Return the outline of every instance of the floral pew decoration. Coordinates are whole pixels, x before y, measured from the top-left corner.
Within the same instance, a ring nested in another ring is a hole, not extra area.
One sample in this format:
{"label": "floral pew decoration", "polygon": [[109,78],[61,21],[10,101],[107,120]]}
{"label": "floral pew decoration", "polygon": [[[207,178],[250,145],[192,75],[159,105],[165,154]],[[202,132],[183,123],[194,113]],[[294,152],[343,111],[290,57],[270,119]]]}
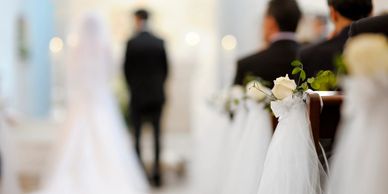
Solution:
{"label": "floral pew decoration", "polygon": [[225,182],[226,169],[229,168],[228,162],[231,158],[230,143],[230,136],[232,126],[236,119],[231,119],[231,115],[234,115],[234,118],[244,110],[240,103],[244,101],[245,96],[243,87],[234,87],[214,94],[206,101],[207,109],[201,113],[200,127],[198,127],[201,131],[194,134],[195,145],[196,145],[194,153],[195,157],[194,166],[195,171],[193,178],[199,193],[220,193]]}
{"label": "floral pew decoration", "polygon": [[[218,136],[213,138],[221,140],[216,142],[218,148],[218,153],[214,153],[214,160],[217,165],[213,168],[216,172],[215,175],[210,175],[216,177],[213,182],[216,184],[217,189],[213,193],[221,193],[226,192],[225,187],[226,183],[235,178],[231,174],[238,176],[233,166],[236,166],[238,154],[241,156],[240,149],[246,126],[250,126],[248,120],[251,108],[247,102],[248,98],[244,87],[240,86],[234,86],[214,96],[209,102],[217,111],[222,118],[224,124],[222,129],[216,129]],[[220,119],[210,121],[213,123],[217,123]],[[227,122],[225,122],[225,118],[227,118]]]}
{"label": "floral pew decoration", "polygon": [[363,194],[367,193],[376,194],[386,194],[388,190],[387,178],[388,180],[388,153],[386,149],[388,146],[388,121],[387,117],[388,109],[388,41],[383,35],[377,35],[367,34],[355,37],[350,40],[345,47],[344,56],[344,61],[349,74],[345,77],[343,87],[345,95],[345,99],[342,112],[342,124],[337,136],[337,142],[334,153],[331,173],[327,190],[329,194]]}
{"label": "floral pew decoration", "polygon": [[231,158],[231,162],[227,170],[228,172],[222,194],[234,194],[238,193],[253,194],[257,193],[258,184],[261,178],[265,159],[269,144],[273,133],[270,115],[266,108],[268,101],[267,95],[262,92],[263,91],[270,93],[271,90],[262,85],[259,81],[253,80],[248,83],[245,90],[245,99],[240,103],[244,104],[243,108],[247,111],[246,117],[243,125],[234,129],[239,135],[238,139],[231,146],[235,148],[233,155]]}
{"label": "floral pew decoration", "polygon": [[307,79],[302,65],[299,61],[295,61],[291,64],[294,66],[293,75],[298,76],[298,84],[287,76],[278,78],[274,81],[274,85],[268,97],[271,100],[270,105],[271,109],[278,120],[278,124],[268,149],[261,180],[258,189],[258,194],[323,194],[322,184],[326,178],[326,174],[318,158],[312,134],[307,105],[307,90],[319,85],[328,84],[328,77],[333,74],[329,71],[324,71],[313,78]]}

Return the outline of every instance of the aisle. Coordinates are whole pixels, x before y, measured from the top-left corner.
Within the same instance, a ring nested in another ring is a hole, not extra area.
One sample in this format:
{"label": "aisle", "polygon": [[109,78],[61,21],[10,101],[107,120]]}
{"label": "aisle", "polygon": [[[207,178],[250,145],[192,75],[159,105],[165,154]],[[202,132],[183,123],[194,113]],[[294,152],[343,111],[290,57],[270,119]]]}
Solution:
{"label": "aisle", "polygon": [[183,177],[180,179],[175,178],[177,177],[168,176],[166,177],[165,178],[165,184],[163,188],[159,189],[154,189],[151,194],[182,194],[191,193],[189,189],[190,188],[190,184],[189,177]]}
{"label": "aisle", "polygon": [[[191,134],[184,132],[170,132],[165,134],[163,138],[164,159],[163,166],[165,169],[164,176],[163,187],[159,189],[153,189],[151,194],[184,194],[191,193],[189,189],[191,188],[192,182],[192,178],[190,175],[192,156],[193,158],[192,145],[192,139]],[[145,148],[145,159],[147,163],[151,162],[152,156],[152,142],[147,140],[151,140],[151,133],[145,133],[145,138],[147,141],[143,145]]]}
{"label": "aisle", "polygon": [[[53,137],[55,136],[55,129],[59,124],[46,121],[25,121],[18,126],[14,131],[18,142],[18,149],[21,150],[18,154],[22,162],[19,168],[19,180],[25,193],[36,189],[39,183],[39,177],[42,173],[44,164],[47,163],[46,158],[48,158]],[[158,189],[153,189],[151,194],[180,194],[189,193],[188,189],[190,184],[190,178],[188,174],[189,168],[189,162],[191,159],[192,154],[191,135],[187,132],[182,132],[166,131],[163,138],[163,146],[164,150],[163,163],[165,170],[164,184],[162,188]],[[152,135],[151,130],[146,130],[144,134],[144,158],[147,164],[152,161]]]}

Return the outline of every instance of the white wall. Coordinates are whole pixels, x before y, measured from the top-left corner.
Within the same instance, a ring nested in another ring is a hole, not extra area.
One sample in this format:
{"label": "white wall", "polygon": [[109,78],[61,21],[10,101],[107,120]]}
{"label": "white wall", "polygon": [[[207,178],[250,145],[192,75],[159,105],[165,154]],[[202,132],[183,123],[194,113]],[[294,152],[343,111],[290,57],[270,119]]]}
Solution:
{"label": "white wall", "polygon": [[[0,18],[2,27],[0,34],[0,51],[1,55],[0,60],[0,68],[2,95],[6,97],[9,106],[23,115],[31,117],[45,117],[49,116],[50,106],[50,67],[48,53],[48,44],[51,37],[50,31],[51,27],[50,4],[48,0],[41,0],[38,2],[35,0],[30,0],[26,1],[3,1],[0,9],[2,14]],[[18,28],[18,22],[21,16],[25,16],[29,57],[27,61],[23,62],[18,58],[18,45],[20,38]]]}
{"label": "white wall", "polygon": [[28,22],[28,29],[30,45],[29,49],[30,55],[29,61],[26,68],[28,68],[28,80],[27,96],[22,96],[28,100],[27,113],[30,116],[40,118],[45,118],[50,116],[51,106],[51,68],[49,44],[51,38],[54,36],[53,31],[53,5],[51,0],[24,0],[22,6],[24,16],[25,15]]}
{"label": "white wall", "polygon": [[0,23],[2,27],[2,30],[0,30],[0,43],[1,41],[0,48],[0,96],[5,97],[12,106],[15,106],[15,103],[10,99],[15,99],[15,92],[14,88],[15,84],[15,72],[14,66],[16,45],[15,44],[15,30],[16,26],[15,26],[17,7],[17,1],[12,1],[2,0],[1,2],[0,11],[1,15],[0,19]]}
{"label": "white wall", "polygon": [[386,0],[374,0],[374,14],[381,14],[383,12],[388,12],[388,1]]}

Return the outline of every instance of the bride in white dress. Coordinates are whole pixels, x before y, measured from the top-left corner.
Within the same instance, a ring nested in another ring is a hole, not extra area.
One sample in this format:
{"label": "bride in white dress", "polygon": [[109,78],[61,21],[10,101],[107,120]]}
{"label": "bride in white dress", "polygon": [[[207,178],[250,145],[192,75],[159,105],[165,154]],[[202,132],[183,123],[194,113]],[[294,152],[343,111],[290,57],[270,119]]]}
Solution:
{"label": "bride in white dress", "polygon": [[109,87],[110,72],[112,68],[108,38],[101,18],[94,14],[87,14],[76,32],[76,42],[69,51],[69,57],[66,68],[69,98],[68,103],[68,117],[65,125],[62,130],[61,139],[58,144],[52,170],[43,182],[43,188],[37,193],[42,194],[148,194],[148,187],[146,177],[132,147],[132,143],[128,134],[122,118],[119,112],[118,105]]}

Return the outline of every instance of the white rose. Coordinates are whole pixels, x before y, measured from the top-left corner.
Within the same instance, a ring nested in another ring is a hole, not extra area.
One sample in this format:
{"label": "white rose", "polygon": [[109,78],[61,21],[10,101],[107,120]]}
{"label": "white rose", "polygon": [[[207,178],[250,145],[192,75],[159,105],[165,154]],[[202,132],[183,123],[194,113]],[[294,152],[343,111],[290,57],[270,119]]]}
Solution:
{"label": "white rose", "polygon": [[246,95],[250,98],[257,101],[260,101],[265,99],[267,95],[270,95],[271,91],[260,83],[261,82],[256,81],[252,81],[248,83],[246,87]]}
{"label": "white rose", "polygon": [[346,45],[344,52],[344,59],[347,66],[350,74],[357,75],[373,75],[377,73],[388,73],[388,42],[386,38],[382,35],[370,34],[364,34],[351,39]]}
{"label": "white rose", "polygon": [[273,95],[278,99],[281,100],[293,94],[293,93],[297,86],[294,80],[290,80],[287,74],[285,77],[281,77],[277,78],[274,82],[274,86],[272,90]]}

